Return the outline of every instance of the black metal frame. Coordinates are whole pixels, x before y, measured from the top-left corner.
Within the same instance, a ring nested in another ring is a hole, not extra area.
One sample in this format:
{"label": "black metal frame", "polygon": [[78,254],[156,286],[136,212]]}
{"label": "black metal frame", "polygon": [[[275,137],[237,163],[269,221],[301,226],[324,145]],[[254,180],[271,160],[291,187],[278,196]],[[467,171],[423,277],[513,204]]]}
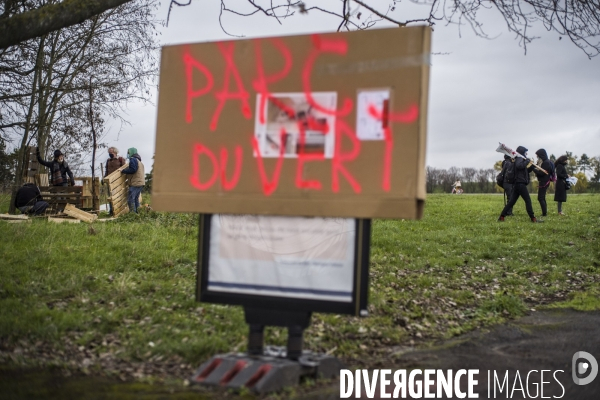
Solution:
{"label": "black metal frame", "polygon": [[324,312],[365,316],[368,302],[369,259],[371,224],[371,219],[355,219],[356,230],[354,254],[354,277],[352,299],[350,303],[336,301],[281,297],[277,296],[265,296],[238,293],[209,291],[208,286],[209,258],[209,245],[212,214],[201,214],[199,220],[198,255],[196,290],[196,301],[212,303],[241,305],[258,309],[309,312]]}

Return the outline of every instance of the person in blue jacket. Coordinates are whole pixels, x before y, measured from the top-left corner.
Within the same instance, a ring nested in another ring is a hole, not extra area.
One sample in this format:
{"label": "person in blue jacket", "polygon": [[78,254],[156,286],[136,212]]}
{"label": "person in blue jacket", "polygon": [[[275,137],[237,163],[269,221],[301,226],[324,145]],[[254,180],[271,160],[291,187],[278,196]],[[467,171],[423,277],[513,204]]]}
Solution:
{"label": "person in blue jacket", "polygon": [[127,176],[129,183],[128,201],[129,211],[137,213],[140,206],[139,201],[139,197],[144,186],[145,182],[145,170],[140,156],[137,152],[137,148],[129,148],[127,152],[127,156],[129,160],[129,164],[127,168],[123,169],[121,173]]}

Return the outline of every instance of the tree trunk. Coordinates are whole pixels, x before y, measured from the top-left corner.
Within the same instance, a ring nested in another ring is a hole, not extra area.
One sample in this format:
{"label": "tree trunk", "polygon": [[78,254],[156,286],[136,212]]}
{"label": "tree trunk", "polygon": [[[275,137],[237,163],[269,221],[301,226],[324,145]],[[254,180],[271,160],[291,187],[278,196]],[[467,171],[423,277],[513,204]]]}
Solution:
{"label": "tree trunk", "polygon": [[11,200],[9,206],[9,213],[15,213],[16,211],[15,202],[17,191],[23,184],[25,172],[25,150],[29,141],[29,135],[31,123],[36,96],[36,87],[37,83],[40,78],[43,59],[43,50],[45,39],[45,37],[41,37],[39,45],[34,75],[32,93],[30,99],[30,103],[25,125],[25,129],[18,152],[15,182],[11,192]]}
{"label": "tree trunk", "polygon": [[99,198],[97,197],[95,181],[95,162],[97,146],[97,136],[94,123],[93,106],[93,99],[92,80],[90,76],[89,83],[89,116],[92,135],[93,142],[92,161],[91,170],[92,168],[92,185],[91,189],[92,197],[92,206],[94,210],[99,210]]}

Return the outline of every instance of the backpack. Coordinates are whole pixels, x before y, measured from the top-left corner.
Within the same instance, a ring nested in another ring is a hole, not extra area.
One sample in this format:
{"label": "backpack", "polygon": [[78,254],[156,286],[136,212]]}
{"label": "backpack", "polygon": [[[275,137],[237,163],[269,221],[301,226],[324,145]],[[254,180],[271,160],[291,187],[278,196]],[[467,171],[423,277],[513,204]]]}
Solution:
{"label": "backpack", "polygon": [[515,174],[516,172],[515,163],[514,159],[512,159],[507,161],[506,165],[505,178],[506,183],[513,184],[515,181]]}
{"label": "backpack", "polygon": [[499,174],[496,176],[496,182],[499,187],[504,188],[503,186],[504,182],[505,172],[504,167]]}

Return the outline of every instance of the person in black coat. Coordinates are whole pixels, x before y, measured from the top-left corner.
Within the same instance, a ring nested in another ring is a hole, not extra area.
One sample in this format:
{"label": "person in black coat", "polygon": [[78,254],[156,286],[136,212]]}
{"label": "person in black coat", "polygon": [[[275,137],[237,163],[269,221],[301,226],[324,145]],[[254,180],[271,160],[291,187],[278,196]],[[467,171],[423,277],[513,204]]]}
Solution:
{"label": "person in black coat", "polygon": [[46,201],[43,201],[40,191],[33,183],[25,183],[17,192],[14,205],[24,214],[32,214],[38,215],[43,214],[46,209],[49,205]]}
{"label": "person in black coat", "polygon": [[548,157],[547,153],[545,149],[540,149],[535,153],[542,162],[540,168],[544,169],[548,173],[534,169],[533,171],[537,177],[539,183],[538,192],[538,200],[540,204],[542,212],[542,216],[547,216],[547,210],[546,193],[550,185],[550,179],[555,168],[553,163]]}
{"label": "person in black coat", "polygon": [[563,155],[556,160],[556,172],[557,180],[555,184],[555,192],[554,201],[557,201],[558,213],[560,215],[565,215],[562,211],[562,203],[567,201],[567,197],[566,180],[569,176],[566,170],[566,166],[568,162],[568,159],[566,155]]}
{"label": "person in black coat", "polygon": [[529,183],[529,175],[533,168],[533,162],[527,158],[527,153],[528,149],[522,146],[520,146],[515,150],[524,157],[515,157],[515,182],[513,186],[513,191],[510,200],[504,208],[498,220],[498,221],[503,222],[508,213],[520,197],[522,197],[526,205],[526,209],[531,221],[535,223],[544,221],[538,221],[535,216],[527,186]]}
{"label": "person in black coat", "polygon": [[[503,185],[507,201],[511,201],[510,200],[512,194],[515,177],[515,160],[507,155],[505,155],[502,163]],[[507,216],[513,216],[512,207],[507,211]]]}
{"label": "person in black coat", "polygon": [[40,153],[39,148],[37,148],[36,153],[37,159],[40,164],[45,166],[50,169],[50,181],[53,186],[68,186],[69,182],[66,175],[68,175],[72,187],[75,184],[73,174],[68,164],[64,158],[64,154],[59,150],[54,150],[54,159],[51,161],[46,161],[42,159]]}

